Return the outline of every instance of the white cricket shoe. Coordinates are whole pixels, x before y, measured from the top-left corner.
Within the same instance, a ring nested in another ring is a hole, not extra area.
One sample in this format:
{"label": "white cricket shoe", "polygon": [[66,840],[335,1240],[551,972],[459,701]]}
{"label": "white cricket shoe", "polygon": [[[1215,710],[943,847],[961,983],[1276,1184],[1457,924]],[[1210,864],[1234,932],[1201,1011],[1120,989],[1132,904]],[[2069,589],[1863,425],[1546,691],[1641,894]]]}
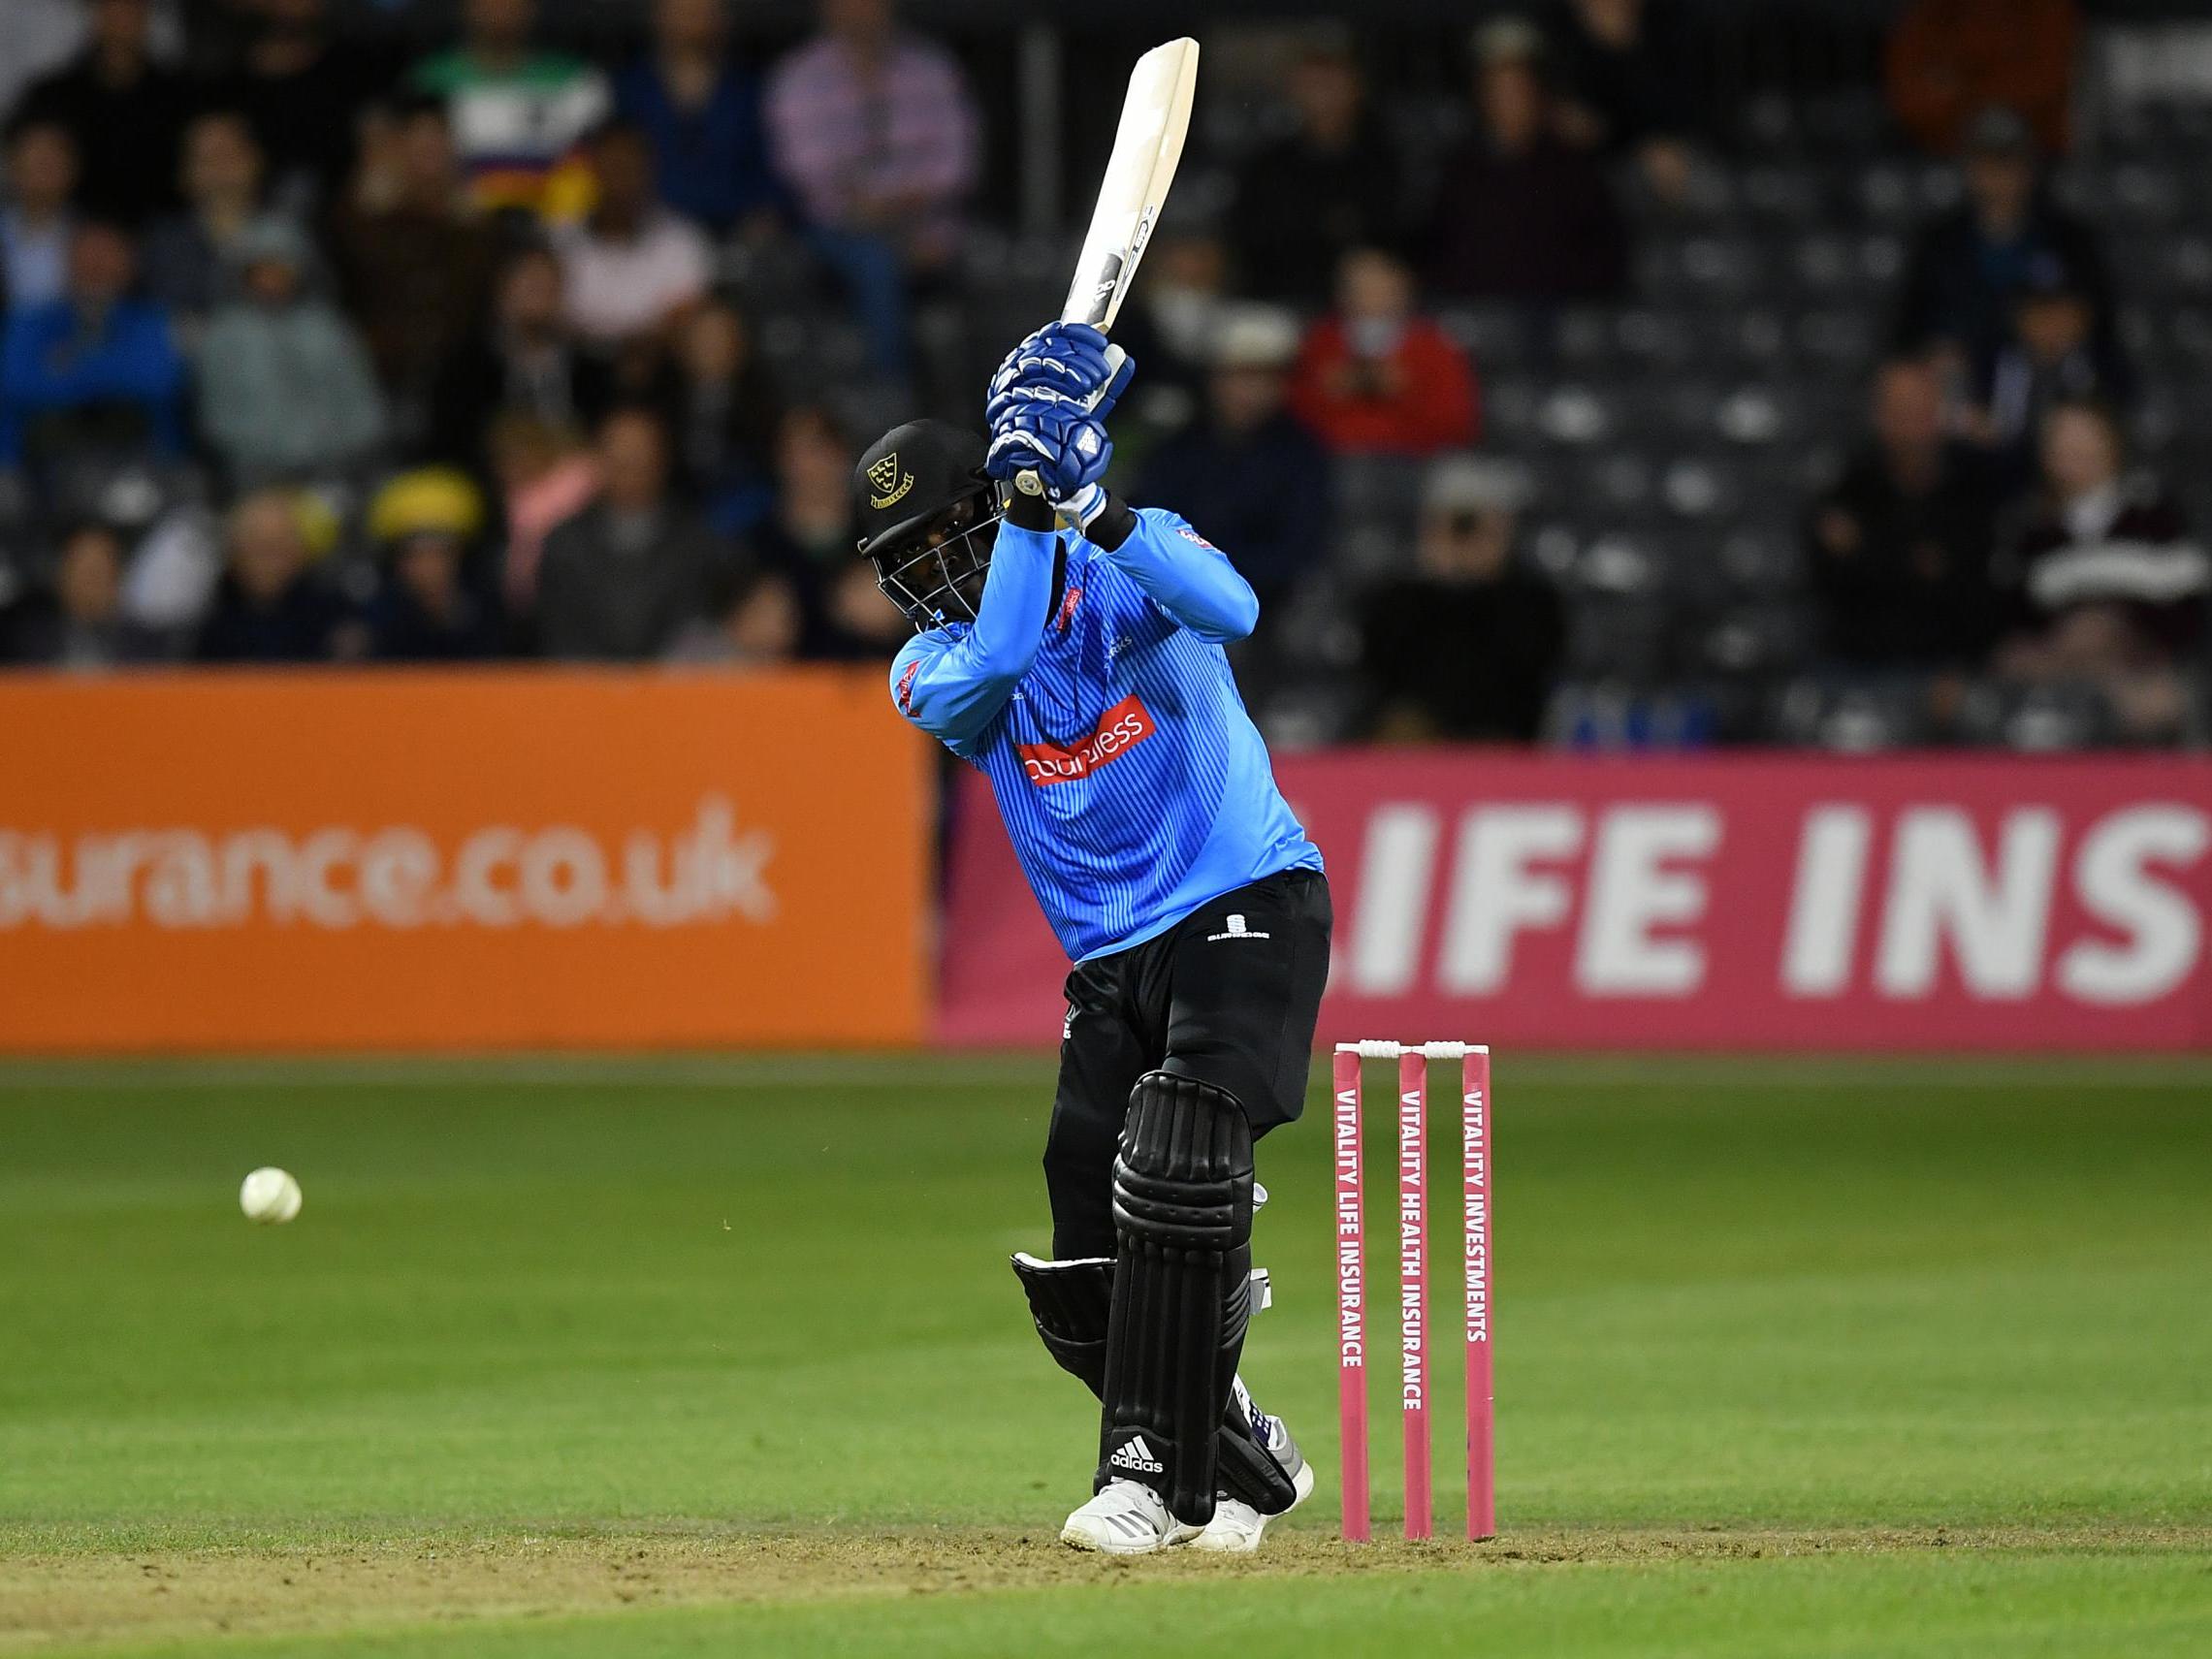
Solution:
{"label": "white cricket shoe", "polygon": [[1214,1519],[1190,1542],[1191,1548],[1212,1552],[1242,1553],[1256,1552],[1270,1522],[1305,1501],[1316,1487],[1314,1469],[1302,1456],[1282,1419],[1266,1415],[1255,1406],[1239,1376],[1234,1385],[1236,1404],[1247,1413],[1256,1435],[1292,1478],[1295,1495],[1292,1506],[1274,1515],[1264,1515],[1249,1504],[1226,1494],[1217,1495]]}
{"label": "white cricket shoe", "polygon": [[1126,1556],[1155,1552],[1196,1536],[1198,1530],[1176,1521],[1152,1486],[1117,1477],[1069,1516],[1060,1536],[1063,1542],[1075,1548]]}
{"label": "white cricket shoe", "polygon": [[[1281,1515],[1265,1515],[1245,1502],[1223,1494],[1217,1497],[1214,1519],[1188,1544],[1191,1549],[1212,1552],[1256,1553],[1268,1525]],[[1295,1497],[1292,1509],[1309,1498],[1317,1482],[1311,1464],[1303,1464],[1294,1476]]]}

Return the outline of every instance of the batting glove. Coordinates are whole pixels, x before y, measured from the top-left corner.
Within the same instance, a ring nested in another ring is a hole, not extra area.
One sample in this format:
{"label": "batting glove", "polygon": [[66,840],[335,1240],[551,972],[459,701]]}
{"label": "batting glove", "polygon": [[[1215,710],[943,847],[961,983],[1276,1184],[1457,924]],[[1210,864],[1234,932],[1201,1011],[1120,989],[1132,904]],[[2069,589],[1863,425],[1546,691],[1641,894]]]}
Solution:
{"label": "batting glove", "polygon": [[993,377],[987,394],[986,418],[994,428],[1018,406],[1041,405],[1103,417],[1108,414],[1134,376],[1135,366],[1126,354],[1110,347],[1104,333],[1087,324],[1051,323],[1032,334],[1008,355]]}
{"label": "batting glove", "polygon": [[1022,473],[1034,473],[1047,501],[1058,510],[1080,517],[1084,505],[1094,512],[1103,501],[1103,492],[1095,489],[1109,467],[1113,444],[1098,419],[1053,408],[1017,408],[994,428],[984,470],[993,478],[1017,480]]}

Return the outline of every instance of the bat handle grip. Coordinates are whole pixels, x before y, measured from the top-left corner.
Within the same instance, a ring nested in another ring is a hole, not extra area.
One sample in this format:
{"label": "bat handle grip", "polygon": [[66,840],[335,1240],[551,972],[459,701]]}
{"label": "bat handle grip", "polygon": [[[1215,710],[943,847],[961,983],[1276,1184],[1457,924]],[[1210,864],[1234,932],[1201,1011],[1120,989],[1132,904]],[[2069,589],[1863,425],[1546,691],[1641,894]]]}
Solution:
{"label": "bat handle grip", "polygon": [[[1107,387],[1127,361],[1128,354],[1120,345],[1109,344],[1105,354],[1105,361],[1107,372],[1106,381],[1092,393],[1086,404],[1086,412],[1095,410],[1104,397]],[[1043,494],[1042,482],[1034,469],[1026,469],[1016,475],[1015,485],[1024,495],[1039,495]]]}

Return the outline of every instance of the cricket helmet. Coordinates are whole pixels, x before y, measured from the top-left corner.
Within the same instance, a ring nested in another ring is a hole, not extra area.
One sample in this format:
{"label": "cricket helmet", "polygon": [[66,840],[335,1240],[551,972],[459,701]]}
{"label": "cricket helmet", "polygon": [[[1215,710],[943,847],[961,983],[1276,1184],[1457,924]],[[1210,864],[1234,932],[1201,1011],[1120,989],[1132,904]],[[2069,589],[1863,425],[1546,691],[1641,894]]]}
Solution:
{"label": "cricket helmet", "polygon": [[920,631],[975,619],[1005,502],[1004,489],[982,471],[987,447],[980,435],[943,420],[923,419],[894,428],[863,453],[853,474],[854,521],[863,527],[857,550],[875,568],[879,587]]}

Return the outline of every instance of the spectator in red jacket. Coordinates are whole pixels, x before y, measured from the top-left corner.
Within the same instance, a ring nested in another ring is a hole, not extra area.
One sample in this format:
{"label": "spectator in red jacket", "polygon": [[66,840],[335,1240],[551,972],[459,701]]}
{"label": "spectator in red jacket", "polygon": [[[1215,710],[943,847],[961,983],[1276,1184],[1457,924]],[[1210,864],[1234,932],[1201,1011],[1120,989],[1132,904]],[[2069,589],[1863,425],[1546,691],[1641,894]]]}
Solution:
{"label": "spectator in red jacket", "polygon": [[1378,249],[1356,249],[1339,265],[1336,311],[1311,326],[1301,350],[1290,398],[1294,411],[1332,451],[1424,456],[1475,443],[1479,435],[1476,384],[1465,356],[1432,320],[1416,314],[1412,276],[1402,261]]}
{"label": "spectator in red jacket", "polygon": [[2030,124],[2044,154],[2063,154],[2068,146],[2074,62],[2082,29],[2076,0],[1914,0],[1896,19],[1887,42],[1885,74],[1889,100],[1900,123],[1926,150],[1950,156],[1961,149],[1978,113],[1992,105],[2014,109]]}

